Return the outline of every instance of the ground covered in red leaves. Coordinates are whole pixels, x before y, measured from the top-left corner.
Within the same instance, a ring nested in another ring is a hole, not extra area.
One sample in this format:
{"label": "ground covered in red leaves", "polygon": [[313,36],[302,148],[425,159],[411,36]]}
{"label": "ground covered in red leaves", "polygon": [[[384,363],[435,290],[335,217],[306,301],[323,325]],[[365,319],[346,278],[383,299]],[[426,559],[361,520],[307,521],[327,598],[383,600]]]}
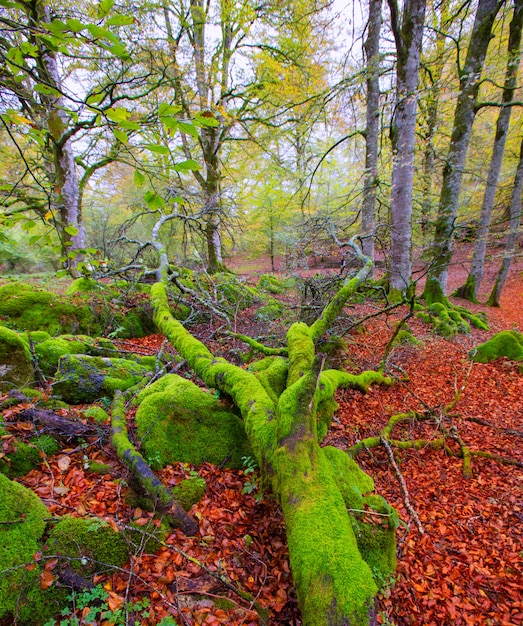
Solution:
{"label": "ground covered in red leaves", "polygon": [[[413,419],[396,428],[395,438],[441,438],[441,424],[449,432],[456,432],[471,450],[497,454],[499,460],[472,457],[472,478],[464,478],[461,458],[427,446],[419,450],[395,450],[396,463],[404,479],[412,508],[417,511],[423,532],[413,523],[395,472],[381,447],[359,454],[358,461],[375,480],[377,490],[396,507],[405,523],[398,531],[398,566],[395,578],[387,583],[379,598],[378,621],[383,624],[435,626],[445,624],[517,626],[523,622],[523,471],[520,467],[503,463],[503,459],[523,463],[523,377],[517,364],[506,360],[470,365],[469,351],[499,330],[523,326],[523,283],[517,271],[507,286],[500,310],[488,310],[492,329],[446,339],[434,336],[427,325],[413,318],[408,323],[421,344],[397,346],[388,357],[388,369],[398,382],[390,388],[372,388],[367,395],[347,390],[338,393],[339,409],[326,443],[346,449],[363,438],[376,435],[393,414],[415,411],[432,417],[420,423]],[[209,484],[203,499],[190,511],[199,520],[199,535],[189,538],[178,531],[172,532],[155,555],[136,550],[126,567],[96,579],[109,592],[110,606],[116,608],[146,597],[151,600],[147,612],[128,616],[128,624],[155,624],[172,615],[180,625],[260,625],[259,613],[266,609],[271,625],[300,625],[300,620],[290,571],[282,515],[270,495],[262,493],[256,474],[219,469],[209,464],[197,469]],[[54,515],[100,516],[117,528],[134,521],[145,529],[156,523],[152,514],[126,503],[125,471],[103,440],[92,440],[85,446],[62,450],[19,481],[36,491]],[[348,335],[347,357],[355,371],[377,367],[396,323],[404,311],[368,321],[363,328]],[[198,468],[179,463],[159,472],[164,483],[172,486]],[[85,470],[87,458],[113,466],[115,472],[100,476]],[[152,337],[131,343],[145,351],[158,349],[164,338]],[[17,408],[5,411],[4,419],[12,422],[15,433]],[[360,305],[353,314],[365,314],[367,305]]]}

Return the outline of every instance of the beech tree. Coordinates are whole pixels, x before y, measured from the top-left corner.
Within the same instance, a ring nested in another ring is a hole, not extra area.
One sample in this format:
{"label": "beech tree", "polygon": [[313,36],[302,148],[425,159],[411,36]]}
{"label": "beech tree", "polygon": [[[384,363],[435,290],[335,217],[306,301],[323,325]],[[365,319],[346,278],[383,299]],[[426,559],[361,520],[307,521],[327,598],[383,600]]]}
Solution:
{"label": "beech tree", "polygon": [[396,105],[391,130],[394,159],[392,176],[391,213],[390,291],[394,294],[404,293],[408,290],[411,280],[412,191],[414,174],[414,156],[418,82],[423,30],[426,4],[425,0],[408,0],[404,3],[400,17],[397,0],[388,0],[391,17],[391,25],[396,45],[397,56],[396,67]]}
{"label": "beech tree", "polygon": [[481,74],[486,54],[492,35],[492,30],[495,18],[504,2],[500,0],[479,0],[464,66],[459,69],[460,88],[454,115],[453,128],[445,164],[431,255],[431,262],[424,291],[424,296],[428,304],[437,301],[443,301],[445,297],[448,272],[452,254],[452,242],[462,179],[472,127],[476,111],[477,98],[481,80]]}
{"label": "beech tree", "polygon": [[507,56],[507,65],[500,110],[497,121],[493,148],[480,216],[479,227],[475,238],[474,251],[469,274],[465,284],[457,290],[456,295],[477,302],[477,292],[482,280],[487,242],[494,204],[510,120],[518,73],[521,56],[521,39],[523,24],[523,0],[514,0],[514,11],[510,26]]}

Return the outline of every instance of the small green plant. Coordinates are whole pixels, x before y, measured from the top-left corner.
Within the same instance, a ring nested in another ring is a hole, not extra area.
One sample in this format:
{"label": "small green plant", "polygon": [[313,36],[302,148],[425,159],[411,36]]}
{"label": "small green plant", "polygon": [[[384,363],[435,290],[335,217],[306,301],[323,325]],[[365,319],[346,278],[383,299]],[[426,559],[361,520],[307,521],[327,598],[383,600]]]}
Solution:
{"label": "small green plant", "polygon": [[[121,607],[111,610],[108,603],[109,594],[100,584],[93,588],[77,594],[73,593],[68,597],[73,607],[67,607],[61,611],[62,620],[58,621],[52,619],[47,621],[43,626],[96,626],[104,620],[115,626],[140,626],[142,620],[149,617],[148,609],[150,602],[147,598],[134,602],[124,602]],[[77,617],[76,612],[88,609],[81,619]],[[137,618],[134,622],[128,620],[131,613]],[[177,622],[165,622],[162,626],[171,626]]]}
{"label": "small green plant", "polygon": [[242,456],[241,460],[244,467],[243,473],[246,475],[252,474],[251,479],[245,482],[242,490],[242,494],[252,494],[256,502],[260,502],[264,498],[264,494],[259,488],[258,464],[255,459],[250,456]]}

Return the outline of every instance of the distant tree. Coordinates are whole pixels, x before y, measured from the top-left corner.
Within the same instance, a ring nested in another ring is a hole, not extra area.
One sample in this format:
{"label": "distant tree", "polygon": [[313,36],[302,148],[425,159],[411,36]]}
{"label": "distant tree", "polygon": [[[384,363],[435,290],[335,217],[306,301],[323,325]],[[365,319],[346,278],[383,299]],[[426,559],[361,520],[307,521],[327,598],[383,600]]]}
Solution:
{"label": "distant tree", "polygon": [[517,77],[521,56],[521,40],[523,25],[523,0],[514,0],[514,11],[510,26],[508,46],[506,74],[497,122],[492,155],[481,210],[479,226],[475,240],[473,257],[469,274],[465,284],[457,290],[456,295],[472,301],[477,301],[477,292],[482,280],[488,235],[503,158],[515,91],[517,86]]}

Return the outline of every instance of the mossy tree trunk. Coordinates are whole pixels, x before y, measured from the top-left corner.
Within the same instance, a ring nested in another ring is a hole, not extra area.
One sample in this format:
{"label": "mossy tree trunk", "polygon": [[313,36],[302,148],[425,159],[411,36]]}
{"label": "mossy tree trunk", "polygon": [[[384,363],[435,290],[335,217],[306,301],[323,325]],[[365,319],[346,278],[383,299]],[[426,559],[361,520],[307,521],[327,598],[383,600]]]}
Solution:
{"label": "mossy tree trunk", "polygon": [[368,275],[372,267],[371,259],[365,259],[365,265],[355,277],[346,283],[314,324],[296,323],[290,327],[287,337],[288,358],[274,356],[274,366],[265,370],[273,373],[264,378],[216,357],[171,315],[164,283],[157,283],[152,287],[151,296],[157,326],[206,384],[228,394],[241,412],[253,451],[258,461],[265,481],[270,484],[282,507],[286,525],[291,564],[304,626],[326,626],[367,624],[372,620],[374,600],[377,588],[370,568],[360,554],[347,508],[330,461],[319,444],[318,428],[325,433],[325,408],[340,385],[364,389],[372,382],[388,382],[380,373],[372,372],[357,376],[335,371],[322,371],[323,358],[315,354],[315,343],[333,323],[348,299]]}

